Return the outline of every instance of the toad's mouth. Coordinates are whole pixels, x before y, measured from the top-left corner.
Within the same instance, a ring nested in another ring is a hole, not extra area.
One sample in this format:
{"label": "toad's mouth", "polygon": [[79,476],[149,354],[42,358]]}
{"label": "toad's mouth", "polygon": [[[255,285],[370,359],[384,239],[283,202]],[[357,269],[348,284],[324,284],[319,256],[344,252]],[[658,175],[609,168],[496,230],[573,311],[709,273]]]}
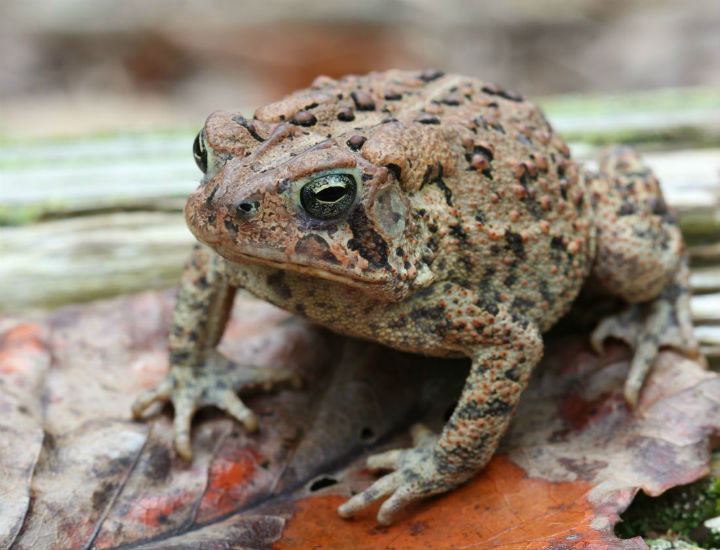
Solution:
{"label": "toad's mouth", "polygon": [[234,263],[246,263],[259,264],[271,268],[303,274],[311,278],[316,278],[326,280],[361,289],[377,289],[387,284],[387,280],[379,277],[365,276],[351,270],[339,268],[337,272],[306,263],[289,260],[285,261],[256,254],[236,251],[229,252],[216,248],[217,252],[226,259]]}

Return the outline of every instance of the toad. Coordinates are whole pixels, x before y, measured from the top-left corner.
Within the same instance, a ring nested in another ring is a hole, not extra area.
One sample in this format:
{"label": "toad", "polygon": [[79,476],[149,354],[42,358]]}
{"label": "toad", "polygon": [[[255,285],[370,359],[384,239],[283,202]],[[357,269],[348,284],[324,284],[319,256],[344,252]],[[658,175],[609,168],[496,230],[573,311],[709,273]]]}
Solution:
{"label": "toad", "polygon": [[439,435],[420,428],[413,430],[415,446],[369,457],[369,469],[392,471],[338,508],[344,518],[385,497],[377,521],[387,525],[407,503],[456,488],[477,474],[490,459],[543,352],[543,334],[562,317],[584,287],[624,300],[626,309],[601,321],[590,338],[597,350],[610,335],[628,342],[635,350],[625,385],[626,402],[632,408],[660,346],[671,346],[690,355],[698,353],[689,315],[688,273],[680,230],[654,176],[630,147],[605,150],[594,173],[577,165],[538,107],[512,91],[477,79],[433,70],[412,72],[394,70],[338,79],[319,77],[310,87],[259,108],[251,119],[230,111],[211,113],[194,144],[195,160],[205,176],[185,207],[188,225],[199,241],[182,277],[169,338],[171,369],[165,380],[137,400],[132,409],[138,418],[152,402],[171,400],[175,408],[174,434],[179,455],[191,458],[190,422],[196,408],[215,404],[253,431],[258,422],[233,389],[261,384],[266,387],[294,378],[290,372],[238,364],[216,351],[237,287],[341,334],[371,340],[401,350],[434,356],[470,358],[472,366],[454,411]]}

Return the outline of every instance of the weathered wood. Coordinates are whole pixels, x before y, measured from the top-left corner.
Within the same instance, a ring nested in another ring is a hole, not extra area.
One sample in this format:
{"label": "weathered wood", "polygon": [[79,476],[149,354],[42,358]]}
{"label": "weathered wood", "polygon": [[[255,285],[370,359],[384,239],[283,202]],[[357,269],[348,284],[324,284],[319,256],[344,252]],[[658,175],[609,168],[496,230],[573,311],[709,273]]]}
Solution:
{"label": "weathered wood", "polygon": [[[28,223],[50,217],[72,215],[76,211],[117,209],[163,208],[158,197],[175,198],[186,196],[197,184],[199,173],[194,165],[190,151],[195,128],[179,131],[96,136],[78,139],[6,141],[0,151],[0,225]],[[659,153],[646,153],[650,164],[658,171],[671,202],[681,208],[703,205],[717,207],[720,149],[696,149],[720,143],[720,96],[715,89],[690,88],[615,95],[558,96],[538,99],[557,132],[572,142],[574,156],[593,162],[599,145],[624,142],[665,149]],[[717,231],[718,219],[710,213],[701,215],[701,233],[708,220]],[[687,217],[690,232],[696,225],[695,220]],[[677,150],[667,152],[669,145]]]}
{"label": "weathered wood", "polygon": [[690,282],[694,293],[701,294],[715,292],[720,292],[720,265],[712,265],[714,266],[702,267],[694,267],[691,272],[691,280]]}
{"label": "weathered wood", "polygon": [[[26,207],[42,218],[60,218],[53,221],[10,227],[0,227],[0,310],[12,310],[27,307],[50,307],[73,301],[81,301],[154,287],[170,286],[175,282],[192,239],[184,224],[181,210],[185,198],[181,196],[152,196],[163,190],[173,195],[183,190],[185,195],[197,185],[192,179],[196,167],[179,156],[165,178],[159,173],[154,177],[167,180],[157,185],[151,181],[136,181],[123,188],[123,183],[130,172],[140,172],[137,166],[131,169],[126,166],[115,173],[109,160],[104,175],[85,175],[69,186],[66,200],[59,203],[64,187],[49,178],[47,166],[42,169],[43,176],[35,180],[30,169],[11,173],[23,172],[16,186],[3,193],[7,215],[12,216]],[[683,228],[691,242],[717,242],[720,205],[720,149],[647,154],[647,158],[662,180],[669,202],[678,209]],[[690,252],[694,263],[710,266],[693,274],[693,287],[702,293],[720,288],[720,244],[691,247]],[[111,152],[105,142],[102,154],[118,159],[117,166],[137,164],[137,159],[130,162]],[[63,176],[70,180],[88,168],[80,163]],[[86,154],[86,149],[76,145],[61,154]],[[38,198],[46,195],[54,200],[41,203]],[[596,151],[585,148],[581,156],[588,156]]]}
{"label": "weathered wood", "polygon": [[[85,139],[7,142],[0,151],[0,311],[54,307],[63,304],[175,284],[193,240],[181,213],[186,196],[196,187],[200,175],[190,153],[194,130],[175,132],[94,137]],[[668,203],[678,212],[692,261],[693,315],[698,326],[698,336],[712,358],[720,355],[720,148],[697,148],[707,142],[708,136],[720,136],[720,94],[689,90],[635,95],[619,99],[608,97],[552,98],[541,101],[557,131],[570,138],[573,155],[593,168],[601,145],[626,138],[643,144],[645,158],[661,180]],[[666,150],[669,142],[677,149]]]}
{"label": "weathered wood", "polygon": [[187,228],[181,213],[151,212],[121,212],[101,215],[77,217],[19,227],[0,227],[0,309],[8,311],[34,307],[53,307],[72,302],[78,302],[151,288],[163,288],[175,284],[194,239]]}
{"label": "weathered wood", "polygon": [[720,264],[720,243],[717,242],[712,244],[693,246],[689,248],[689,252],[691,259],[695,265],[703,265],[708,266]]}
{"label": "weathered wood", "polygon": [[692,296],[691,307],[694,321],[698,323],[720,323],[720,293],[712,293]]}
{"label": "weathered wood", "polygon": [[562,95],[538,100],[555,128],[568,140],[597,145],[604,145],[617,143],[656,144],[666,148],[715,146],[720,139],[720,95],[715,88],[678,88],[620,94],[598,94]]}
{"label": "weathered wood", "polygon": [[89,211],[161,210],[181,208],[183,198],[196,187],[200,175],[192,159],[191,148],[193,135],[190,131],[169,134],[129,135],[43,142],[29,141],[11,144],[0,149],[0,225],[18,225],[44,219],[69,216]]}

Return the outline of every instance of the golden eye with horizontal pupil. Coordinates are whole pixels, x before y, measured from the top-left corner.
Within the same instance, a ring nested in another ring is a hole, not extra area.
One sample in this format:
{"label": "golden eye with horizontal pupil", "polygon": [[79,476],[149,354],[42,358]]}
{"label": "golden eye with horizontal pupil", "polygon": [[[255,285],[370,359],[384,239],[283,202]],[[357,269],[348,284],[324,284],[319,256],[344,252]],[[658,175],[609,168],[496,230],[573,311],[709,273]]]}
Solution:
{"label": "golden eye with horizontal pupil", "polygon": [[314,179],[303,186],[300,192],[300,201],[303,208],[311,217],[322,220],[330,220],[340,218],[349,210],[353,203],[357,192],[355,178],[348,174],[328,174]]}
{"label": "golden eye with horizontal pupil", "polygon": [[203,173],[207,173],[207,151],[205,147],[204,141],[202,137],[202,132],[199,132],[195,138],[193,145],[193,153],[195,161],[197,165]]}

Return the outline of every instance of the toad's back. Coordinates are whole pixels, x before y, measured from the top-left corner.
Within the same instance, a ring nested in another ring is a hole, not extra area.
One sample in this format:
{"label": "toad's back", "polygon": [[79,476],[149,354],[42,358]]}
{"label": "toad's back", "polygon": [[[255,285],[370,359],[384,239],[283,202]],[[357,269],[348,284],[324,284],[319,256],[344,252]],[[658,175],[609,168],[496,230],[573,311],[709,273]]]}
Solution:
{"label": "toad's back", "polygon": [[513,92],[461,75],[445,75],[439,71],[413,72],[391,71],[335,80],[321,76],[308,88],[257,110],[255,118],[276,124],[286,121],[305,127],[309,139],[333,139],[360,153],[375,165],[389,167],[395,174],[413,213],[412,244],[424,252],[417,258],[400,246],[405,262],[420,270],[419,262],[429,262],[437,280],[448,280],[481,293],[484,306],[493,311],[496,304],[505,303],[515,314],[533,320],[544,332],[566,311],[588,275],[594,253],[593,228],[584,175],[570,158],[566,144],[556,135],[538,107]]}

